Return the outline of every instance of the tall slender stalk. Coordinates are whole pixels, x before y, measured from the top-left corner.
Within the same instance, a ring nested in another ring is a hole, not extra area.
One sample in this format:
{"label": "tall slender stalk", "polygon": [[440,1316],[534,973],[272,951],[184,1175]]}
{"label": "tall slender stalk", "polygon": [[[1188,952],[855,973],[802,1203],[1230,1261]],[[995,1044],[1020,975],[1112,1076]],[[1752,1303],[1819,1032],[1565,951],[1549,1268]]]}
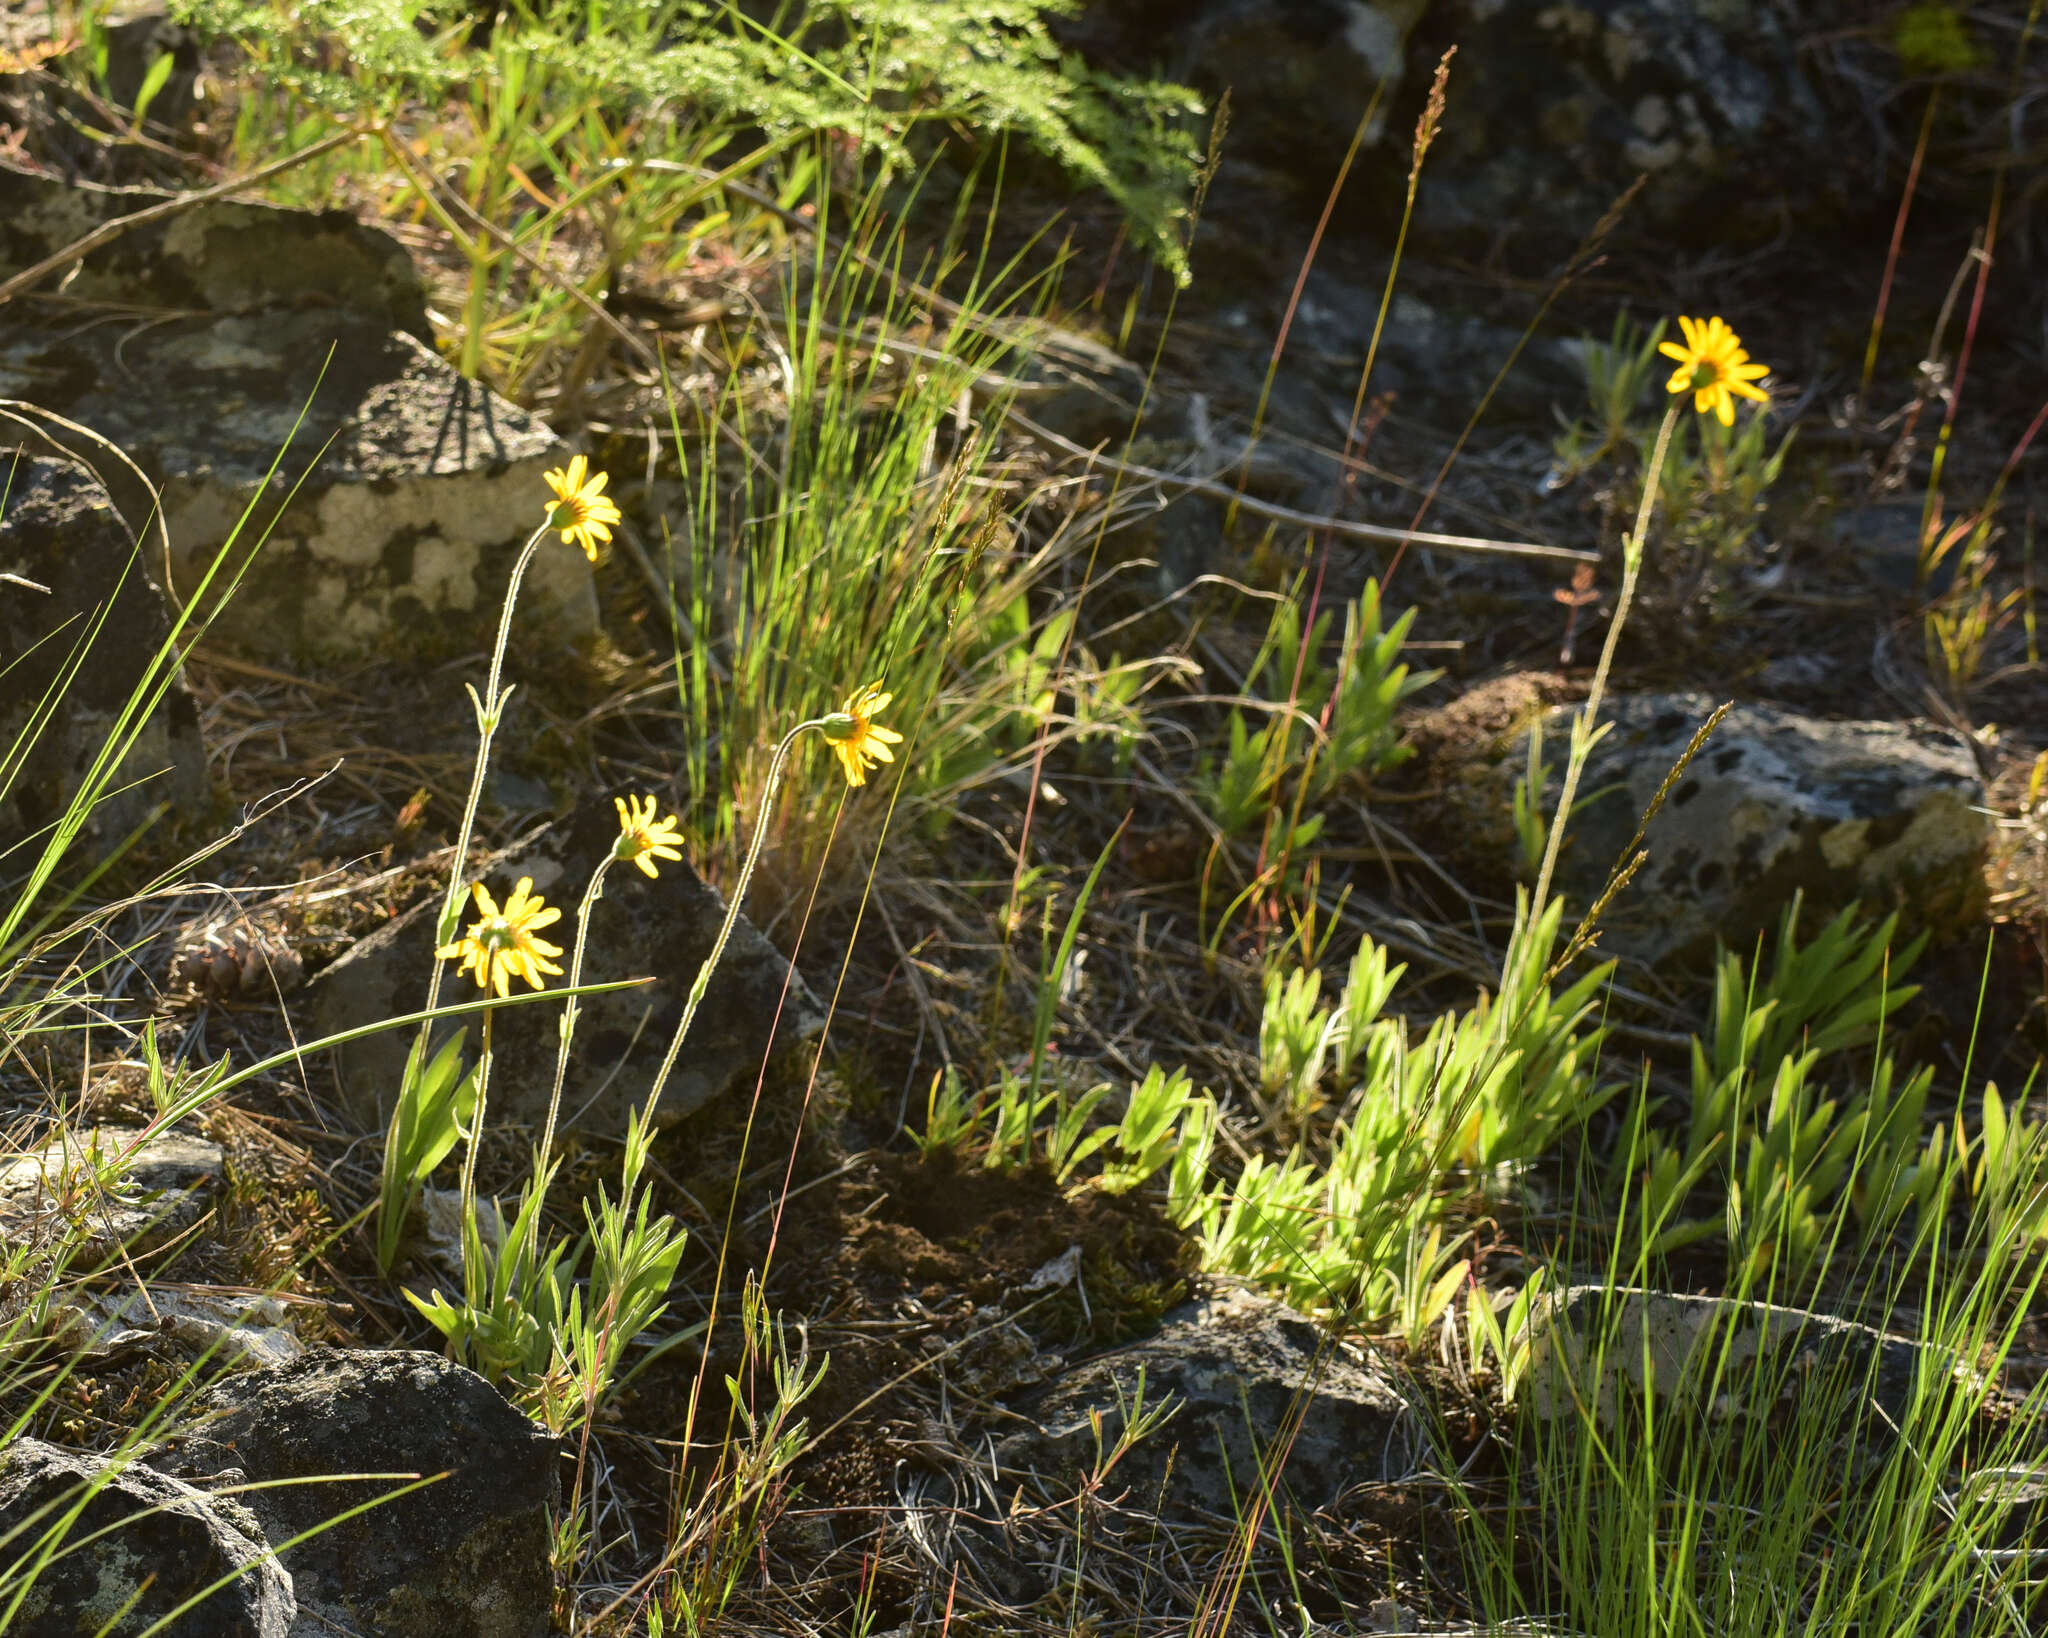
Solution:
{"label": "tall slender stalk", "polygon": [[[468,854],[488,768],[491,748],[510,690],[499,691],[503,665],[520,586],[536,550],[554,524],[545,520],[526,541],[509,577],[483,698],[467,686],[478,721],[479,739],[472,778],[454,848],[448,884],[436,925],[436,946],[452,942],[460,918]],[[425,1011],[431,1013],[437,1004],[443,973],[442,963],[435,961],[431,970]],[[424,1067],[432,1020],[422,1024],[413,1060]]]}
{"label": "tall slender stalk", "polygon": [[1633,530],[1624,545],[1624,571],[1621,589],[1586,701],[1573,724],[1571,746],[1559,801],[1552,824],[1527,923],[1532,930],[1540,924],[1563,836],[1583,769],[1592,747],[1597,717],[1620,634],[1628,616],[1644,555],[1647,527],[1653,510],[1669,443],[1684,404],[1683,398],[1673,398],[1661,425],[1650,461]]}
{"label": "tall slender stalk", "polygon": [[535,1163],[535,1176],[542,1175],[550,1158],[576,1022],[580,1008],[576,989],[581,982],[590,916],[595,904],[601,897],[604,878],[619,855],[609,851],[594,871],[578,908],[576,932],[566,986],[569,991],[560,1025],[557,1056],[544,1132]]}
{"label": "tall slender stalk", "polygon": [[470,1122],[463,1131],[465,1150],[460,1183],[460,1209],[463,1238],[463,1282],[466,1299],[472,1306],[480,1306],[484,1295],[477,1284],[484,1271],[481,1259],[472,1253],[482,1245],[475,1209],[475,1177],[476,1159],[484,1124],[488,1079],[492,1063],[492,1028],[495,1012],[494,1008],[485,1012],[482,1019],[480,1053],[476,1074],[476,1087]]}
{"label": "tall slender stalk", "polygon": [[652,1083],[642,1118],[651,1125],[658,1102],[735,924],[762,849],[774,803],[790,752],[801,735],[809,730],[825,728],[825,719],[808,719],[789,730],[777,746],[770,763],[746,859],[727,906],[726,914],[711,949],[698,970],[679,1022]]}

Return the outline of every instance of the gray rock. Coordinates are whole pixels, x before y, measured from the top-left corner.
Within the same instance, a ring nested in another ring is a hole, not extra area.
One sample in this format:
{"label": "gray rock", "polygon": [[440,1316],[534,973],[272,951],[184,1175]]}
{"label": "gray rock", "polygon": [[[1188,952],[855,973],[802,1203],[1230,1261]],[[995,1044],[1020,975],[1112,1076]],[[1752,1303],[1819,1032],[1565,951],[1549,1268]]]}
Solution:
{"label": "gray rock", "polygon": [[[42,722],[19,770],[0,792],[0,847],[33,834],[60,819],[87,779],[169,635],[170,623],[154,567],[137,550],[134,536],[91,471],[70,461],[16,457],[7,443],[15,427],[0,420],[0,569],[46,590],[0,580],[0,744],[15,746],[33,722]],[[187,810],[203,802],[207,788],[205,755],[196,707],[174,675],[136,734],[87,824],[96,841],[130,834],[160,803]]]}
{"label": "gray rock", "polygon": [[[1855,900],[1882,911],[1899,906],[1909,923],[1942,931],[1964,925],[1980,906],[1988,828],[1975,763],[1956,735],[1930,727],[1879,721],[1825,721],[1767,705],[1737,705],[1671,793],[1645,838],[1649,861],[1603,919],[1602,948],[1650,961],[1705,952],[1716,937],[1739,948],[1773,925],[1795,892],[1803,892],[1811,914],[1828,914]],[[1559,880],[1581,909],[1599,893],[1662,782],[1716,703],[1700,693],[1622,696],[1602,710],[1614,726],[1589,758]],[[1517,737],[1492,767],[1488,800],[1506,812],[1507,793],[1524,768],[1526,738]],[[1575,706],[1552,711],[1544,731],[1554,800]]]}
{"label": "gray rock", "polygon": [[[1792,222],[1808,227],[1858,201],[1857,182],[1869,174],[1804,72],[1809,59],[1796,45],[1813,9],[1799,0],[1439,0],[1411,42],[1411,76],[1449,44],[1456,43],[1444,128],[1422,177],[1415,224],[1421,239],[1502,255],[1504,235],[1514,234],[1508,253],[1524,263],[1567,255],[1639,174],[1648,180],[1629,213],[1628,224],[1693,247],[1764,242]],[[1899,72],[1889,53],[1880,53],[1879,74]]]}
{"label": "gray rock", "polygon": [[1379,85],[1386,91],[1366,137],[1374,147],[1388,128],[1387,113],[1408,69],[1407,38],[1429,0],[1199,0],[1164,6],[1157,0],[1094,0],[1066,36],[1088,55],[1114,67],[1144,70],[1198,88],[1213,101],[1227,90],[1231,98],[1230,151],[1306,188],[1326,189]]}
{"label": "gray rock", "polygon": [[72,1268],[89,1268],[121,1254],[140,1255],[186,1237],[211,1212],[221,1189],[223,1156],[219,1145],[178,1131],[165,1131],[145,1139],[141,1128],[108,1125],[85,1132],[59,1131],[39,1149],[0,1162],[0,1230],[13,1242],[67,1243],[73,1246]]}
{"label": "gray rock", "polygon": [[[303,212],[231,199],[186,207],[162,220],[131,230],[85,257],[63,292],[69,300],[129,308],[225,314],[317,307],[349,312],[432,343],[423,286],[406,251],[387,235],[361,225],[347,211]],[[0,277],[7,277],[61,250],[107,222],[162,203],[167,195],[143,189],[112,189],[85,182],[67,183],[0,166]]]}
{"label": "gray rock", "polygon": [[[0,1537],[6,1538],[5,1559],[15,1564],[34,1553],[43,1534],[82,1502],[82,1511],[63,1529],[57,1558],[37,1576],[8,1629],[38,1638],[108,1634],[129,1638],[151,1628],[166,1638],[285,1638],[298,1612],[291,1580],[271,1555],[258,1521],[232,1497],[213,1496],[134,1461],[117,1469],[101,1457],[73,1454],[31,1438],[19,1438],[0,1456]],[[153,1627],[183,1603],[227,1576],[227,1583],[163,1628]]]}
{"label": "gray rock", "polygon": [[1181,1402],[1170,1420],[1136,1445],[1111,1472],[1111,1490],[1128,1489],[1135,1505],[1164,1507],[1230,1514],[1233,1494],[1241,1501],[1256,1493],[1259,1458],[1275,1452],[1297,1412],[1301,1419],[1279,1475],[1279,1485],[1309,1510],[1327,1505],[1352,1485],[1386,1481],[1411,1471],[1429,1448],[1428,1427],[1412,1393],[1386,1362],[1332,1339],[1320,1327],[1276,1300],[1228,1289],[1204,1296],[1172,1310],[1154,1336],[1083,1362],[1018,1407],[1038,1423],[1037,1430],[1009,1435],[997,1448],[1001,1464],[1069,1483],[1090,1472],[1098,1456],[1093,1416],[1099,1415],[1103,1449],[1111,1448],[1136,1397],[1141,1368],[1145,1407]]}
{"label": "gray rock", "polygon": [[[592,982],[652,976],[654,983],[584,999],[563,1096],[561,1122],[600,1131],[622,1131],[627,1111],[642,1105],[725,911],[724,899],[684,862],[663,862],[653,882],[630,866],[613,866],[592,917],[584,977]],[[657,1110],[662,1123],[672,1123],[760,1072],[773,1044],[780,1051],[816,1033],[823,1020],[807,988],[770,943],[743,918],[737,923]],[[438,896],[370,935],[319,975],[302,996],[309,1028],[324,1036],[420,1008],[426,996]],[[501,901],[523,875],[564,917],[543,935],[563,948],[564,983],[573,945],[575,912],[592,873],[618,837],[617,816],[608,798],[593,798],[531,848],[492,870],[486,884]],[[545,1120],[556,1056],[559,1003],[537,1003],[504,1009],[497,1016],[488,1118],[539,1127]],[[333,1058],[345,1105],[356,1121],[383,1128],[413,1039],[410,1031],[386,1031],[338,1047]],[[445,999],[475,999],[477,987],[451,971],[441,990]],[[473,1056],[479,1036],[472,1020],[467,1045]]]}
{"label": "gray rock", "polygon": [[[1835,536],[1870,580],[1885,591],[1904,596],[1920,589],[1921,539],[1924,517],[1924,500],[1913,498],[1881,501],[1847,508],[1834,519]],[[1941,595],[1953,582],[1957,552],[1950,551],[1934,568],[1924,589],[1928,595]]]}
{"label": "gray rock", "polygon": [[[1786,1394],[1805,1391],[1829,1395],[1846,1409],[1870,1401],[1897,1427],[1929,1350],[1916,1341],[1828,1315],[1755,1301],[1590,1285],[1570,1288],[1537,1309],[1524,1336],[1531,1348],[1522,1397],[1537,1416],[1554,1419],[1582,1407],[1593,1410],[1603,1423],[1612,1418],[1623,1390],[1718,1417],[1768,1414]],[[1943,1354],[1931,1360],[1934,1369],[1965,1377],[1965,1363]]]}
{"label": "gray rock", "polygon": [[[282,1553],[302,1610],[293,1638],[536,1638],[550,1629],[549,1507],[558,1495],[560,1445],[474,1373],[425,1351],[322,1350],[283,1367],[230,1376],[201,1401],[202,1420],[177,1455],[179,1470],[196,1474],[237,1467],[251,1484],[352,1474],[447,1475],[335,1524]],[[289,1484],[247,1492],[249,1503],[272,1543],[282,1543],[400,1487],[400,1480]]]}
{"label": "gray rock", "polygon": [[[514,555],[544,514],[543,470],[565,457],[546,425],[457,374],[432,350],[417,277],[398,245],[339,213],[311,214],[219,203],[184,211],[89,256],[63,298],[18,298],[0,310],[0,396],[28,400],[87,426],[125,451],[161,490],[176,592],[190,598],[219,558],[208,604],[249,563],[214,629],[251,652],[296,664],[381,654],[430,655],[470,650],[490,640]],[[65,187],[0,169],[0,278],[69,243],[99,220],[156,202],[151,194]],[[529,572],[520,611],[535,640],[573,643],[597,630],[594,582],[582,553],[550,536]],[[148,513],[148,495],[90,447],[73,440],[71,450],[92,463],[133,525]],[[120,322],[65,306],[73,297],[121,306]]]}

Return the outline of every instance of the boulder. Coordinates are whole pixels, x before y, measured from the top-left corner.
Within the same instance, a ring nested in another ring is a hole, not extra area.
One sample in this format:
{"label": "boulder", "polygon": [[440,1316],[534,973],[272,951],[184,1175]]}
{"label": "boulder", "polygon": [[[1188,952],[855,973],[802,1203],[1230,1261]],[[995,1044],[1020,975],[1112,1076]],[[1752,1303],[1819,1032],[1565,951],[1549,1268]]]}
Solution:
{"label": "boulder", "polygon": [[[10,1612],[9,1630],[49,1638],[72,1634],[132,1638],[146,1630],[167,1638],[287,1638],[298,1611],[291,1580],[272,1556],[256,1518],[233,1498],[209,1494],[136,1462],[119,1465],[103,1457],[74,1454],[32,1438],[19,1438],[0,1454],[0,1539],[6,1540],[5,1560],[17,1566],[74,1507],[83,1506],[52,1545],[55,1556]],[[224,1579],[221,1586],[175,1620],[165,1619],[188,1600]]]}
{"label": "boulder", "polygon": [[1018,1406],[1037,1427],[1005,1437],[997,1449],[999,1463],[1070,1485],[1091,1472],[1100,1450],[1106,1455],[1138,1403],[1140,1371],[1145,1411],[1173,1403],[1178,1408],[1119,1461],[1107,1481],[1111,1491],[1128,1490],[1135,1505],[1165,1511],[1194,1509],[1228,1516],[1258,1491],[1258,1463],[1286,1450],[1277,1485],[1308,1511],[1326,1506],[1355,1484],[1386,1482],[1410,1472],[1431,1448],[1429,1426],[1413,1392],[1387,1361],[1336,1339],[1281,1302],[1240,1290],[1219,1290],[1173,1309],[1153,1336],[1082,1362]]}
{"label": "boulder", "polygon": [[[0,582],[0,745],[16,746],[35,723],[32,745],[11,780],[0,782],[0,849],[55,823],[82,788],[171,633],[156,566],[148,562],[107,492],[88,469],[71,461],[19,456],[8,446],[16,427],[0,419],[0,572],[17,578]],[[88,822],[88,834],[101,843],[127,836],[161,804],[188,810],[203,802],[207,789],[205,753],[195,704],[174,673],[146,713]]]}
{"label": "boulder", "polygon": [[[1821,915],[1857,900],[1881,912],[1899,908],[1907,925],[1940,932],[1964,925],[1981,909],[1988,829],[1975,762],[1958,735],[1926,725],[1818,719],[1768,705],[1746,704],[1732,709],[1672,791],[1643,842],[1649,861],[1602,918],[1602,948],[1649,962],[1705,954],[1716,938],[1742,948],[1773,926],[1796,891]],[[1717,702],[1697,692],[1614,697],[1601,713],[1613,725],[1589,758],[1557,879],[1575,907],[1583,909],[1599,894],[1659,788]],[[1461,805],[1507,857],[1515,844],[1506,817],[1510,790],[1526,768],[1526,734],[1518,734],[1460,775]],[[1543,728],[1554,804],[1575,705],[1552,709]]]}
{"label": "boulder", "polygon": [[1227,91],[1231,99],[1228,153],[1236,160],[1250,160],[1283,185],[1291,183],[1319,202],[1379,86],[1385,89],[1367,136],[1374,146],[1388,127],[1388,112],[1409,69],[1408,36],[1430,0],[1093,0],[1061,33],[1074,47],[1105,66],[1152,74],[1197,88],[1212,105]]}
{"label": "boulder", "polygon": [[89,1269],[123,1255],[136,1256],[188,1237],[213,1208],[221,1190],[223,1154],[217,1143],[174,1130],[145,1135],[144,1128],[106,1125],[82,1133],[61,1129],[39,1148],[0,1162],[0,1230],[11,1243],[71,1244],[73,1270]]}
{"label": "boulder", "polygon": [[[423,285],[406,251],[387,234],[362,226],[347,211],[305,212],[231,199],[192,205],[122,234],[85,257],[63,289],[65,301],[133,309],[139,320],[151,309],[194,314],[248,314],[312,308],[346,312],[432,343]],[[0,165],[0,277],[8,277],[63,249],[112,220],[163,204],[172,196],[141,189],[117,189],[58,180]]]}
{"label": "boulder", "polygon": [[[723,897],[681,861],[661,863],[652,882],[630,866],[613,866],[592,915],[584,975],[589,983],[650,976],[653,983],[584,999],[563,1095],[561,1121],[598,1131],[621,1132],[628,1110],[644,1104],[692,985],[726,911]],[[661,1100],[659,1119],[670,1124],[759,1073],[770,1054],[816,1034],[823,1020],[806,986],[769,942],[743,918],[737,922]],[[308,1028],[323,1036],[415,1010],[425,1003],[438,895],[368,936],[321,973],[299,998]],[[574,943],[574,916],[592,873],[616,840],[619,825],[609,798],[584,801],[569,822],[492,868],[486,881],[500,902],[522,876],[564,917],[543,935],[563,948],[564,983]],[[557,1052],[559,1003],[542,1002],[502,1009],[494,1026],[494,1066],[488,1093],[490,1120],[541,1126],[545,1120]],[[344,1103],[354,1120],[383,1129],[414,1035],[396,1029],[350,1041],[332,1053]],[[478,989],[451,969],[441,988],[444,999],[476,999]],[[468,1020],[471,1056],[479,1040],[474,1020]]]}
{"label": "boulder", "polygon": [[1639,174],[1647,179],[1628,220],[1667,241],[1698,248],[1765,241],[1794,222],[1810,224],[1855,203],[1862,172],[1842,144],[1843,132],[1806,73],[1811,59],[1798,45],[1805,0],[1438,0],[1412,42],[1418,56],[1458,45],[1439,150],[1432,152],[1418,198],[1415,226],[1424,239],[1498,252],[1507,233],[1519,258],[1556,259],[1568,254]]}
{"label": "boulder", "polygon": [[[216,201],[180,211],[88,255],[61,296],[18,297],[0,308],[0,396],[27,400],[86,426],[127,453],[160,490],[176,593],[193,598],[211,569],[206,608],[237,581],[213,628],[246,650],[293,666],[381,655],[429,656],[472,650],[491,640],[513,557],[545,513],[543,470],[565,457],[547,426],[454,371],[433,350],[418,278],[400,246],[341,212],[315,214]],[[68,245],[101,221],[162,202],[147,192],[67,186],[0,167],[0,279]],[[551,644],[581,640],[597,630],[594,583],[582,552],[551,536],[536,554],[520,603],[529,631]],[[132,524],[145,518],[151,501],[141,486],[78,439],[65,446],[93,463]]]}
{"label": "boulder", "polygon": [[[281,1553],[303,1611],[293,1638],[354,1634],[364,1638],[539,1638],[551,1628],[550,1508],[558,1492],[560,1445],[471,1371],[426,1352],[320,1349],[288,1365],[228,1377],[199,1402],[200,1419],[175,1456],[179,1471],[203,1474],[238,1468],[249,1485],[351,1474],[414,1475],[434,1481],[383,1501],[410,1481],[385,1477],[336,1483],[290,1483],[248,1491],[249,1504],[273,1544],[319,1530]],[[346,1510],[375,1502],[351,1518],[320,1529]]]}
{"label": "boulder", "polygon": [[1612,1419],[1623,1391],[1718,1417],[1771,1414],[1782,1399],[1802,1393],[1825,1394],[1847,1415],[1867,1402],[1896,1430],[1911,1404],[1917,1376],[1926,1368],[1964,1382],[1969,1374],[1965,1363],[1915,1341],[1830,1315],[1758,1301],[1589,1285],[1570,1288],[1538,1307],[1525,1334],[1531,1353],[1521,1396],[1534,1414],[1547,1420],[1591,1409],[1604,1424]]}
{"label": "boulder", "polygon": [[[1062,32],[1074,48],[1105,68],[1153,74],[1196,87],[1212,106],[1227,92],[1231,111],[1219,188],[1226,199],[1245,197],[1268,232],[1276,206],[1303,224],[1287,255],[1296,258],[1377,89],[1382,95],[1331,230],[1332,242],[1390,239],[1405,193],[1414,125],[1438,60],[1455,45],[1443,122],[1420,183],[1410,248],[1481,258],[1506,252],[1532,271],[1567,256],[1639,174],[1647,179],[1628,222],[1692,249],[1766,241],[1790,224],[1864,208],[1879,164],[1842,141],[1850,130],[1869,149],[1883,143],[1855,91],[1902,80],[1901,59],[1874,30],[1837,88],[1819,81],[1801,38],[1843,22],[1864,23],[1825,0],[1294,0],[1091,0]],[[1231,224],[1204,221],[1211,242]]]}

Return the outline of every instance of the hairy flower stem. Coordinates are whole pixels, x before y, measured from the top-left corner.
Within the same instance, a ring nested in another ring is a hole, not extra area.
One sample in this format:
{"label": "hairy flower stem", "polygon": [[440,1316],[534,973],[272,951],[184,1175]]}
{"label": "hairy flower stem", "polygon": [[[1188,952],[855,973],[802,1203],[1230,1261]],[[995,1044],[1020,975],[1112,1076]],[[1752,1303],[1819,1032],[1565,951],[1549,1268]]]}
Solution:
{"label": "hairy flower stem", "polygon": [[475,1210],[475,1167],[485,1115],[488,1078],[492,1064],[492,1027],[496,1008],[483,1013],[479,1062],[476,1071],[476,1088],[471,1120],[465,1130],[457,1119],[465,1144],[459,1196],[463,1243],[464,1296],[471,1307],[482,1307],[486,1293],[479,1281],[486,1273],[481,1255],[482,1237]]}
{"label": "hairy flower stem", "polygon": [[550,1100],[542,1141],[537,1152],[534,1171],[537,1177],[543,1175],[550,1158],[576,1022],[580,1008],[576,989],[581,984],[589,921],[594,905],[601,898],[603,879],[618,855],[609,852],[599,863],[591,878],[577,912],[577,929],[566,984],[568,992],[560,1025],[559,1043]]}
{"label": "hairy flower stem", "polygon": [[[448,886],[436,925],[436,944],[452,942],[459,922],[466,881],[466,864],[496,731],[504,703],[499,688],[517,598],[525,572],[552,523],[544,522],[528,539],[514,565],[503,602],[485,693],[481,699],[470,689],[479,727],[479,740],[469,792],[456,839]],[[437,960],[431,970],[425,1011],[432,1012],[437,1003],[444,968]],[[424,1069],[432,1019],[422,1023],[412,1062]]]}
{"label": "hairy flower stem", "polygon": [[1662,422],[1645,477],[1634,528],[1624,544],[1624,572],[1621,588],[1586,701],[1573,724],[1571,746],[1563,783],[1526,925],[1532,930],[1540,924],[1568,819],[1571,813],[1581,774],[1591,751],[1598,712],[1616,648],[1629,611],[1644,556],[1647,527],[1652,514],[1669,443],[1684,402],[1674,398]]}
{"label": "hairy flower stem", "polygon": [[641,1119],[652,1125],[657,1104],[737,919],[767,834],[768,822],[790,752],[805,731],[824,728],[823,719],[811,719],[792,728],[778,744],[770,764],[765,787],[756,811],[754,834],[740,875],[728,903],[725,918],[710,950],[697,973],[680,1020],[652,1084]]}

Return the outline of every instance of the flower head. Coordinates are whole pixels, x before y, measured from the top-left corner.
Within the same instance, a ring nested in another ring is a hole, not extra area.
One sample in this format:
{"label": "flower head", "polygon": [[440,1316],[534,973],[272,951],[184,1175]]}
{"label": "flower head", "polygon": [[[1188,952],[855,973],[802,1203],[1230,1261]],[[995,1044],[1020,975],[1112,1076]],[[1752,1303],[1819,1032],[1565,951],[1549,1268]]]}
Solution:
{"label": "flower head", "polygon": [[561,911],[546,906],[540,897],[531,893],[532,879],[526,876],[519,881],[501,911],[482,882],[474,883],[473,892],[479,919],[471,924],[464,937],[435,951],[439,959],[461,958],[460,972],[473,973],[480,987],[506,997],[511,977],[520,977],[536,989],[545,988],[543,973],[559,974],[562,968],[547,958],[561,955],[561,948],[536,936],[536,930],[560,919]]}
{"label": "flower head", "polygon": [[841,710],[822,719],[822,730],[844,769],[849,785],[865,785],[867,766],[895,761],[889,746],[903,741],[901,734],[875,723],[873,719],[889,706],[894,695],[881,691],[881,679],[849,695]]}
{"label": "flower head", "polygon": [[611,540],[610,525],[621,521],[621,513],[613,501],[603,493],[608,481],[607,473],[588,474],[588,459],[579,453],[571,458],[566,469],[557,468],[544,473],[544,480],[558,499],[548,512],[548,526],[560,530],[563,543],[579,545],[593,564],[598,559],[598,543]]}
{"label": "flower head", "polygon": [[650,879],[657,877],[653,859],[681,860],[679,820],[673,815],[656,821],[657,804],[652,796],[642,797],[614,798],[620,821],[620,834],[614,846],[613,858],[633,862]]}
{"label": "flower head", "polygon": [[1658,350],[1680,364],[1667,383],[1667,391],[1674,395],[1693,393],[1696,411],[1703,414],[1711,410],[1724,426],[1733,426],[1735,394],[1763,403],[1768,395],[1752,383],[1769,373],[1766,366],[1750,361],[1735,332],[1718,316],[1703,321],[1681,316],[1679,320],[1685,343],[1662,342]]}

